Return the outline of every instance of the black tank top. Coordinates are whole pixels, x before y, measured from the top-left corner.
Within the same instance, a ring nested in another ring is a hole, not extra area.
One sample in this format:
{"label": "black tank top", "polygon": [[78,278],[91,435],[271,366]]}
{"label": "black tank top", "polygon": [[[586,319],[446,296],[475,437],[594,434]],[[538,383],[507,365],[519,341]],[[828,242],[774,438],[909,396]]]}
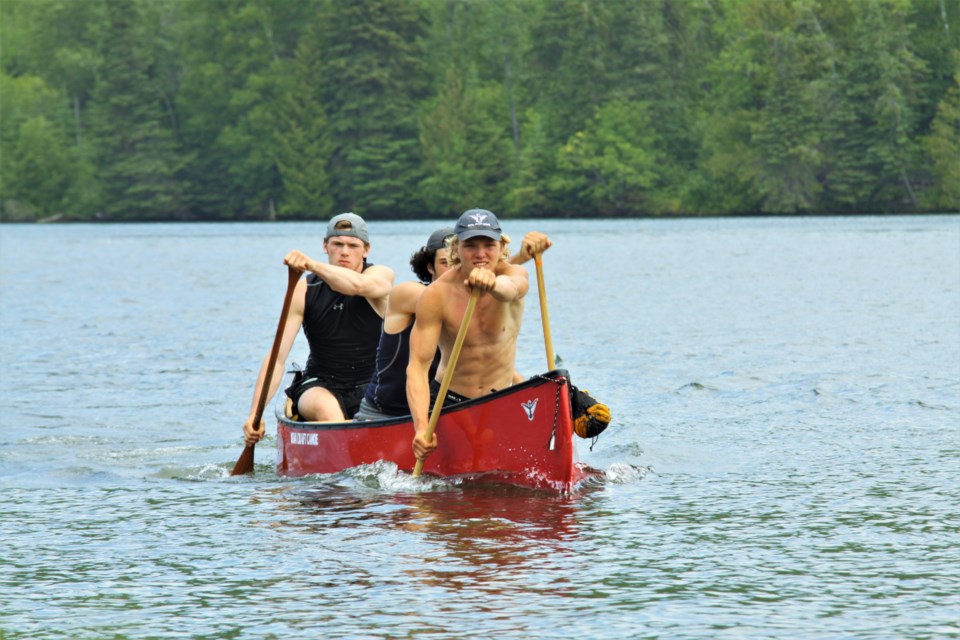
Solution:
{"label": "black tank top", "polygon": [[[360,385],[368,382],[374,371],[376,352],[382,319],[364,296],[350,296],[336,292],[315,274],[308,274],[303,326],[310,350],[305,370],[305,377],[316,377],[340,386]],[[364,270],[370,266],[365,263]]]}
{"label": "black tank top", "polygon": [[[376,357],[376,367],[365,394],[365,400],[382,413],[398,416],[410,414],[406,394],[406,370],[409,359],[409,345],[413,322],[407,328],[396,334],[381,332]],[[429,369],[429,380],[434,378],[440,359],[439,349]]]}

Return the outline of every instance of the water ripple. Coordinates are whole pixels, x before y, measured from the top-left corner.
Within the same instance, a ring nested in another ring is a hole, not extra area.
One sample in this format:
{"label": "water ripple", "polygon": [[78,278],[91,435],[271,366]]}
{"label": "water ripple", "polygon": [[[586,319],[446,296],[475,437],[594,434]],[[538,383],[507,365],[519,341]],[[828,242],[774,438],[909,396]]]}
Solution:
{"label": "water ripple", "polygon": [[[301,479],[275,475],[272,433],[259,447],[254,474],[230,477],[259,364],[271,339],[285,273],[279,258],[318,233],[313,223],[213,225],[6,225],[3,229],[0,362],[0,538],[0,637],[7,638],[393,638],[621,638],[793,640],[960,637],[960,486],[957,481],[960,392],[960,227],[957,216],[704,220],[618,220],[615,235],[588,221],[510,221],[515,233],[539,227],[556,239],[547,264],[555,345],[575,380],[611,407],[615,421],[595,444],[579,440],[579,461],[599,471],[569,495],[519,489],[471,479],[414,478],[385,463]],[[433,223],[372,223],[378,262],[402,267]],[[539,372],[544,360],[537,304],[528,304],[516,365],[523,372]],[[228,283],[210,261],[230,260]]]}

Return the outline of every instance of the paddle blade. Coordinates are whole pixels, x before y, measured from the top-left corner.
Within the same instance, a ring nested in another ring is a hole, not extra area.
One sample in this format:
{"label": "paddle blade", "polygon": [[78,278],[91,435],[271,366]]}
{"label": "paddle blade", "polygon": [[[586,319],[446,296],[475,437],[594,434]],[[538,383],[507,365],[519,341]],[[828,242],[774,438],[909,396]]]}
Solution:
{"label": "paddle blade", "polygon": [[244,475],[253,471],[254,465],[254,455],[255,445],[246,445],[231,472],[231,476],[240,475]]}

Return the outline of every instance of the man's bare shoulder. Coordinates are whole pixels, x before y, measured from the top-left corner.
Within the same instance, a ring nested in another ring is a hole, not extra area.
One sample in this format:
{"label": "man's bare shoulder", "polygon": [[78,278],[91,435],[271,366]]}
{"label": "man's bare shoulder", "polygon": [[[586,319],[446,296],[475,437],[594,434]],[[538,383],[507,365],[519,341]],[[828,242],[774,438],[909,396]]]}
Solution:
{"label": "man's bare shoulder", "polygon": [[391,296],[402,296],[415,295],[419,296],[425,289],[426,285],[418,281],[404,281],[395,285],[391,292]]}
{"label": "man's bare shoulder", "polygon": [[440,302],[450,293],[451,287],[450,283],[440,278],[425,286],[420,296],[421,301]]}
{"label": "man's bare shoulder", "polygon": [[427,287],[423,283],[415,281],[405,281],[394,286],[390,293],[389,301],[391,310],[409,313],[413,313],[419,298]]}

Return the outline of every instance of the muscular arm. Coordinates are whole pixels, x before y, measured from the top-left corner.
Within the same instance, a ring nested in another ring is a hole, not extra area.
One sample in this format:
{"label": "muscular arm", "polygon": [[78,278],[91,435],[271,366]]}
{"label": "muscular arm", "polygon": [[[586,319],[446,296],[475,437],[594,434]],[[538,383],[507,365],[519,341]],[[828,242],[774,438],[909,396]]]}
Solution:
{"label": "muscular arm", "polygon": [[[287,358],[294,342],[302,325],[305,303],[306,282],[302,277],[296,285],[285,325],[283,331],[276,361],[267,394],[267,401],[273,398],[277,391],[282,380]],[[245,443],[254,444],[263,437],[265,431],[263,417],[258,425],[253,425],[256,409],[259,402],[261,389],[266,376],[270,356],[269,352],[263,359],[255,386],[249,413],[243,428]]]}
{"label": "muscular arm", "polygon": [[392,288],[394,279],[394,272],[390,268],[380,265],[375,265],[360,273],[343,267],[312,261],[310,270],[324,280],[333,290],[346,295],[359,295],[372,300],[386,298]]}
{"label": "muscular arm", "polygon": [[[289,266],[314,273],[326,282],[333,290],[346,295],[357,295],[365,297],[372,303],[377,300],[385,301],[393,285],[394,273],[391,268],[381,265],[375,265],[370,267],[363,272],[359,272],[340,266],[314,260],[299,251],[291,251],[283,261]],[[380,310],[382,316],[382,306]]]}
{"label": "muscular arm", "polygon": [[389,295],[386,314],[384,318],[384,332],[391,334],[396,334],[406,329],[411,323],[419,298],[426,286],[419,282],[408,281],[397,284],[392,290]]}
{"label": "muscular arm", "polygon": [[[526,269],[507,263],[499,267],[491,288],[487,289],[481,286],[481,290],[487,290],[497,300],[501,302],[512,302],[522,299],[526,294],[529,288],[529,278]],[[471,279],[475,275],[471,272]],[[470,284],[475,285],[471,280]]]}
{"label": "muscular arm", "polygon": [[435,288],[427,287],[421,296],[416,309],[416,317],[411,334],[410,343],[410,357],[407,369],[407,398],[416,433],[413,444],[414,451],[418,458],[424,458],[437,447],[436,434],[428,441],[424,434],[429,424],[430,397],[428,376],[429,368],[437,349],[442,325],[442,311],[443,297],[441,292]]}

